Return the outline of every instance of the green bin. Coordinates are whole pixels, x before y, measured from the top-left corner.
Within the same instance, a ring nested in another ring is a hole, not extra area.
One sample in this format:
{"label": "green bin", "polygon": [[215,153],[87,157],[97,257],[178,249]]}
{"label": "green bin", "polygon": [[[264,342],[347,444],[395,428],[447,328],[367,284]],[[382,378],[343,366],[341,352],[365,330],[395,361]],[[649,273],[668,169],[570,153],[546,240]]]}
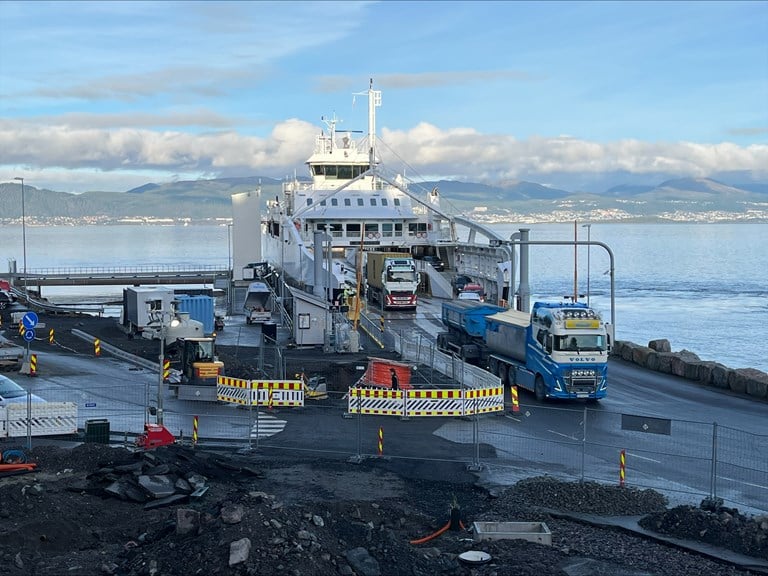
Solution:
{"label": "green bin", "polygon": [[95,443],[110,444],[110,422],[106,419],[90,419],[85,421],[85,441],[88,443]]}

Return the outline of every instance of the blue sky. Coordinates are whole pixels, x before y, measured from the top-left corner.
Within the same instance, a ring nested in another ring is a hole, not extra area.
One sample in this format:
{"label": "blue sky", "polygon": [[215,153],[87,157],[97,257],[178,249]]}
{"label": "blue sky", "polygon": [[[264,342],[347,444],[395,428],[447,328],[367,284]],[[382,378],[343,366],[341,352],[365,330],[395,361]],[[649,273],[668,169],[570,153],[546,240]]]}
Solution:
{"label": "blue sky", "polygon": [[752,171],[768,178],[768,2],[7,2],[0,5],[0,183],[24,176],[27,185],[71,192],[91,190],[122,191],[149,182],[234,176],[284,177],[304,168],[323,117],[336,113],[343,129],[366,129],[365,103],[352,104],[352,94],[367,89],[370,77],[384,96],[377,120],[379,137],[419,176],[489,182],[528,180],[576,190],[605,174],[652,183],[661,175],[705,177],[728,171]]}

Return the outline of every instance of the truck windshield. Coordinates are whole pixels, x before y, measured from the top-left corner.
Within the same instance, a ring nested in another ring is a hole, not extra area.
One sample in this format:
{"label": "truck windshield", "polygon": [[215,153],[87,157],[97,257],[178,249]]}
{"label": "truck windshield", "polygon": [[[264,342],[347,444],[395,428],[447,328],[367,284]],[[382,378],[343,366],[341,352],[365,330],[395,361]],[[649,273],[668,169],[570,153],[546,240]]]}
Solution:
{"label": "truck windshield", "polygon": [[579,335],[570,335],[558,336],[556,339],[556,349],[562,351],[606,351],[606,341],[604,334],[581,334]]}
{"label": "truck windshield", "polygon": [[405,271],[387,271],[387,282],[415,282],[415,272],[411,270]]}

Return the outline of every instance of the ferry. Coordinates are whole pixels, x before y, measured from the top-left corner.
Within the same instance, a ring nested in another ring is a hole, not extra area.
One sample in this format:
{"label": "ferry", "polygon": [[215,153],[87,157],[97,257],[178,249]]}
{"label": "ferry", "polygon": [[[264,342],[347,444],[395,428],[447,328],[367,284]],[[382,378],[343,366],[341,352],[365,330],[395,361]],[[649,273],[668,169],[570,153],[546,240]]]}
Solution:
{"label": "ferry", "polygon": [[[315,139],[313,152],[306,162],[310,179],[295,178],[283,183],[280,193],[266,202],[262,220],[261,252],[263,258],[290,286],[327,302],[333,302],[342,293],[359,293],[361,289],[361,270],[365,265],[367,252],[376,251],[405,253],[413,257],[421,279],[420,291],[438,298],[454,298],[455,290],[452,279],[465,274],[482,285],[490,300],[508,301],[512,252],[492,230],[443,208],[438,188],[427,189],[407,179],[403,170],[396,171],[381,162],[376,131],[376,111],[382,104],[382,92],[374,89],[372,80],[367,91],[354,95],[367,98],[368,123],[367,132],[340,129],[336,115],[322,119],[324,126]],[[445,264],[444,271],[430,265],[437,260]]]}

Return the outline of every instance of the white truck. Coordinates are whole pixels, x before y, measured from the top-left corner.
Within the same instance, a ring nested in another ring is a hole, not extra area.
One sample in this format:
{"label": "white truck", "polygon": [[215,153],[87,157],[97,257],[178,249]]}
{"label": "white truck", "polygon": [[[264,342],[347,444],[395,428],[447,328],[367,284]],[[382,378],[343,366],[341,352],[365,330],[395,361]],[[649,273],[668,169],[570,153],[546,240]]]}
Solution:
{"label": "white truck", "polygon": [[366,292],[369,303],[379,304],[383,310],[408,308],[415,309],[417,304],[417,290],[420,280],[420,275],[416,270],[415,264],[411,255],[407,253],[387,252],[367,252],[366,277]]}
{"label": "white truck", "polygon": [[268,285],[264,282],[257,281],[249,284],[244,303],[244,309],[246,313],[246,323],[249,324],[270,322],[272,316],[272,312],[270,306],[271,291]]}

